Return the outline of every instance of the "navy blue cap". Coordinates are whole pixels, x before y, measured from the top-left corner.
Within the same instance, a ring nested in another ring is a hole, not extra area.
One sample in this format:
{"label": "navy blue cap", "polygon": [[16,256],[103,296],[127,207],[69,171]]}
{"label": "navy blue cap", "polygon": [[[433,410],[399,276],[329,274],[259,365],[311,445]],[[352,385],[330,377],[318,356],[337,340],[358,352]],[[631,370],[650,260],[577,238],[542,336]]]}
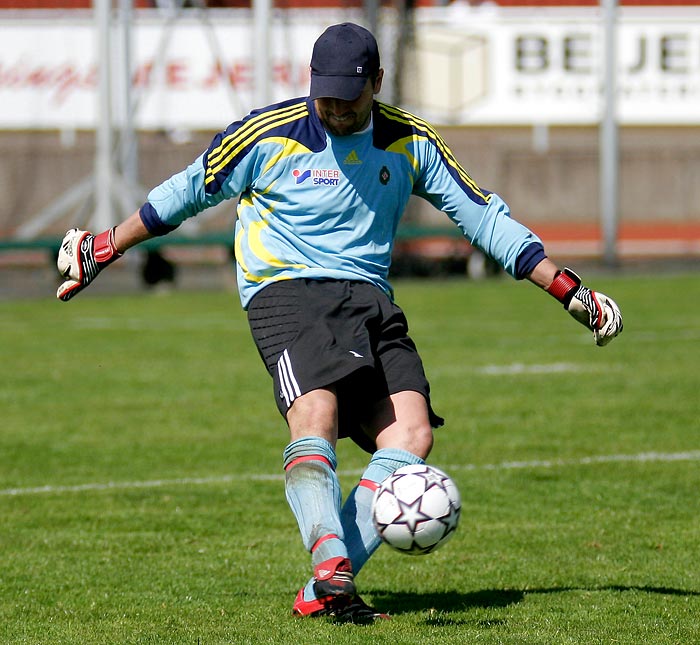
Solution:
{"label": "navy blue cap", "polygon": [[370,31],[354,23],[343,23],[329,26],[315,42],[311,60],[311,73],[310,98],[336,98],[351,101],[356,99],[362,92],[370,75],[377,73],[380,67],[380,59],[377,43]]}

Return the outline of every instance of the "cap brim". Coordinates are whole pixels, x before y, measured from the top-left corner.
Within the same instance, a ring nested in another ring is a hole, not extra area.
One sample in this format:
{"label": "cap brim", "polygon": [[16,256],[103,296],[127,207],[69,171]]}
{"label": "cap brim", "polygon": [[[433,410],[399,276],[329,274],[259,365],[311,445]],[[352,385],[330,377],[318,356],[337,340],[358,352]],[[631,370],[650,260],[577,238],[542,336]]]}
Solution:
{"label": "cap brim", "polygon": [[328,76],[316,75],[312,73],[310,87],[310,98],[313,100],[320,98],[334,98],[349,101],[353,101],[359,97],[363,90],[367,82],[367,77],[357,76]]}

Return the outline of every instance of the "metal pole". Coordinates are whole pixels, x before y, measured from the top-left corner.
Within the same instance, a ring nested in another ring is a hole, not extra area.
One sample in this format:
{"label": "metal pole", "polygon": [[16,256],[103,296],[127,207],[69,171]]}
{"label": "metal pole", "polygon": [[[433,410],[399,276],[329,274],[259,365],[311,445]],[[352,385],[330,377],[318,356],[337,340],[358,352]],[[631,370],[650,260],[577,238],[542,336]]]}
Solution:
{"label": "metal pole", "polygon": [[95,181],[94,187],[95,209],[93,221],[95,230],[101,231],[113,226],[112,195],[113,166],[111,157],[113,148],[112,116],[111,103],[112,96],[111,87],[111,41],[110,34],[111,12],[111,0],[94,0],[93,5],[95,24],[95,31],[98,60],[98,105],[96,131]]}
{"label": "metal pole", "polygon": [[[120,14],[120,33],[123,54],[121,62],[122,92],[121,99],[122,103],[123,119],[120,134],[120,170],[125,181],[133,192],[138,183],[138,144],[134,120],[134,105],[132,88],[133,58],[132,25],[133,19],[132,0],[119,0]],[[136,195],[128,195],[129,198],[135,199]]]}
{"label": "metal pole", "polygon": [[603,235],[603,260],[606,265],[614,267],[617,263],[617,247],[619,196],[619,147],[616,102],[617,97],[616,86],[616,64],[617,60],[616,41],[617,0],[601,0],[603,19],[603,59],[604,63],[603,74],[603,103],[599,134],[600,164],[600,206],[601,228]]}
{"label": "metal pole", "polygon": [[405,70],[410,68],[406,64],[407,59],[415,50],[415,23],[414,18],[415,0],[400,0],[398,3],[398,30],[394,66],[396,71],[394,75],[393,101],[400,105],[406,98],[405,94],[407,75]]}
{"label": "metal pole", "polygon": [[253,0],[253,14],[254,28],[253,33],[254,69],[255,99],[256,107],[262,107],[270,103],[270,60],[269,51],[270,41],[269,34],[271,27],[270,17],[271,13],[271,0]]}
{"label": "metal pole", "polygon": [[367,22],[369,30],[378,38],[379,12],[379,0],[365,0],[364,5]]}

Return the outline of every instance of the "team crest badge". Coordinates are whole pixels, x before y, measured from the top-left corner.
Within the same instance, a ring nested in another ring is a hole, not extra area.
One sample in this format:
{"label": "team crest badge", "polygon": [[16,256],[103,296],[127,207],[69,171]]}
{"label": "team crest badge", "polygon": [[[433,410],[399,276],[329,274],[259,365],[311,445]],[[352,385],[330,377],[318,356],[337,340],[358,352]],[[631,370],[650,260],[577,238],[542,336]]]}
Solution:
{"label": "team crest badge", "polygon": [[379,174],[379,179],[382,185],[387,185],[390,179],[390,173],[387,167],[383,166],[380,171]]}

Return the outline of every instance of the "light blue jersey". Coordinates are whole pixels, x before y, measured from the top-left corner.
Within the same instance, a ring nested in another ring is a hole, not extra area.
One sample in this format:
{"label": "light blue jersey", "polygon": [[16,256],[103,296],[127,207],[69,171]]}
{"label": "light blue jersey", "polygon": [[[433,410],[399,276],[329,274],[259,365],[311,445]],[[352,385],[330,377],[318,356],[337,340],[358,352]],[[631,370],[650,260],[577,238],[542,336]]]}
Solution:
{"label": "light blue jersey", "polygon": [[165,234],[187,219],[225,199],[238,199],[235,245],[239,291],[244,309],[257,292],[273,281],[298,278],[370,281],[392,296],[388,276],[393,244],[398,225],[411,193],[425,198],[455,222],[469,242],[499,263],[510,274],[521,279],[545,256],[540,240],[529,230],[509,217],[509,208],[499,196],[482,189],[467,175],[441,137],[425,122],[400,109],[374,101],[371,126],[362,132],[340,138],[326,132],[310,100],[300,98],[264,108],[233,124],[214,138],[208,150],[186,169],[151,191],[140,215],[151,234]]}

